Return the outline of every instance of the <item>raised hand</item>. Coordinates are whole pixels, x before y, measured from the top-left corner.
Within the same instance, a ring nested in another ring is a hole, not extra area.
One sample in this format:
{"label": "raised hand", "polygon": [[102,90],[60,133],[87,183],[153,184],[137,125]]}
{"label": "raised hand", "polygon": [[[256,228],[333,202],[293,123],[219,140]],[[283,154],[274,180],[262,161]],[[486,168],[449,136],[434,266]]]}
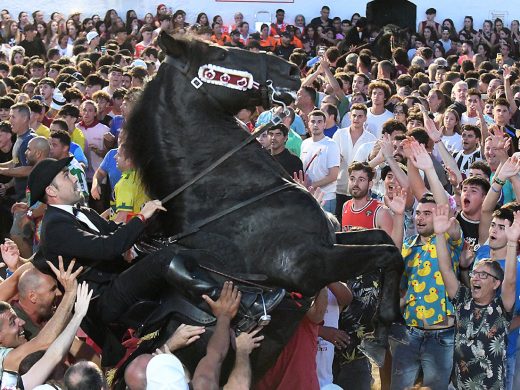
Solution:
{"label": "raised hand", "polygon": [[516,155],[512,155],[514,156],[508,158],[504,163],[500,169],[500,170],[497,176],[498,177],[503,180],[508,179],[513,176],[518,174],[520,171],[520,157]]}
{"label": "raised hand", "polygon": [[518,240],[520,239],[520,211],[516,211],[515,213],[514,211],[514,220],[512,225],[511,223],[511,226],[505,228],[506,237],[508,242],[518,244]]}
{"label": "raised hand", "polygon": [[449,230],[455,222],[455,217],[450,217],[449,212],[450,212],[449,205],[445,204],[446,205],[437,205],[436,209],[435,209],[433,217],[434,233],[438,235],[439,234],[443,234],[449,231]]}
{"label": "raised hand", "polygon": [[20,254],[19,249],[14,241],[6,238],[4,244],[0,244],[0,250],[2,258],[7,267],[12,271],[15,271],[17,268]]}
{"label": "raised hand", "polygon": [[234,318],[238,311],[239,306],[241,297],[241,294],[236,286],[233,286],[233,282],[230,281],[226,281],[221,292],[220,296],[217,301],[213,301],[209,296],[203,295],[202,297],[210,307],[213,313],[217,318],[222,317],[227,317],[230,319]]}
{"label": "raised hand", "polygon": [[457,175],[454,170],[447,166],[445,168],[448,175],[448,179],[450,183],[453,187],[458,187],[459,183]]}
{"label": "raised hand", "polygon": [[419,143],[412,137],[408,137],[404,140],[403,140],[401,144],[403,149],[403,153],[406,159],[409,160],[411,159],[413,154],[412,151],[412,145],[417,144]]}
{"label": "raised hand", "polygon": [[312,184],[309,177],[301,170],[298,172],[294,172],[293,177],[296,183],[307,189],[312,186]]}
{"label": "raised hand", "polygon": [[433,162],[430,156],[423,145],[419,144],[411,143],[412,158],[412,162],[415,167],[424,171],[433,168]]}
{"label": "raised hand", "polygon": [[384,198],[385,203],[390,209],[394,215],[403,215],[405,211],[406,206],[407,190],[397,187],[394,192],[392,200],[386,194]]}
{"label": "raised hand", "polygon": [[248,333],[244,332],[239,335],[235,340],[236,344],[236,352],[238,353],[242,352],[248,355],[255,349],[259,347],[261,342],[264,338],[264,335],[256,336],[264,327],[257,327]]}
{"label": "raised hand", "polygon": [[74,315],[80,318],[84,318],[87,313],[89,306],[90,301],[94,290],[90,290],[88,285],[85,281],[78,285],[77,290],[76,302],[74,308]]}
{"label": "raised hand", "polygon": [[171,337],[167,340],[166,345],[169,351],[173,352],[174,351],[185,347],[200,339],[200,335],[205,332],[205,328],[202,326],[196,326],[181,324],[175,331]]}
{"label": "raised hand", "polygon": [[393,154],[394,150],[393,143],[390,135],[388,134],[383,134],[381,139],[378,141],[381,149],[380,148],[381,152],[385,158],[386,159],[393,158]]}
{"label": "raised hand", "polygon": [[72,272],[75,264],[75,258],[71,261],[67,270],[64,269],[62,256],[58,256],[59,264],[59,270],[48,260],[47,263],[56,276],[57,279],[64,288],[66,292],[75,292],[77,287],[77,276],[83,271],[83,267],[81,266],[74,272]]}

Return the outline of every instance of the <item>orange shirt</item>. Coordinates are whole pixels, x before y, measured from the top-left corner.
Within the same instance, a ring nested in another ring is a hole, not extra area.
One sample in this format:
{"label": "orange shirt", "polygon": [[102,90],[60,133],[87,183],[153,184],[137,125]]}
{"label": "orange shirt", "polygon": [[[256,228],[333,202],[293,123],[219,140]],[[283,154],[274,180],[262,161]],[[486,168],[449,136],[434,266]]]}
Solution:
{"label": "orange shirt", "polygon": [[266,49],[270,50],[274,50],[274,49],[277,44],[277,40],[271,36],[268,36],[266,39],[262,39],[262,37],[260,41],[260,46],[261,46]]}
{"label": "orange shirt", "polygon": [[213,34],[211,37],[211,41],[221,46],[222,46],[230,40],[230,38],[229,36],[225,34],[221,34],[220,39],[217,38],[216,35]]}

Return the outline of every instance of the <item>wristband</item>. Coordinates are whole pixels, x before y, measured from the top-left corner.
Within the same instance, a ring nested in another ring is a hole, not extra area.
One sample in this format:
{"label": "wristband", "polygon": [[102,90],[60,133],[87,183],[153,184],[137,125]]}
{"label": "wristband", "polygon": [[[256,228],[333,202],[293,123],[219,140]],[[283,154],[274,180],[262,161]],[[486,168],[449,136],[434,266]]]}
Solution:
{"label": "wristband", "polygon": [[435,144],[442,142],[442,139],[438,139],[440,140],[434,141]]}
{"label": "wristband", "polygon": [[6,278],[8,278],[14,274],[14,271],[11,271],[8,267],[5,272],[6,276]]}
{"label": "wristband", "polygon": [[500,193],[501,191],[502,190],[498,190],[496,189],[492,186],[491,185],[491,190],[496,193]]}
{"label": "wristband", "polygon": [[495,183],[501,186],[504,186],[506,182],[505,180],[502,180],[497,177],[494,177],[493,182],[494,183]]}

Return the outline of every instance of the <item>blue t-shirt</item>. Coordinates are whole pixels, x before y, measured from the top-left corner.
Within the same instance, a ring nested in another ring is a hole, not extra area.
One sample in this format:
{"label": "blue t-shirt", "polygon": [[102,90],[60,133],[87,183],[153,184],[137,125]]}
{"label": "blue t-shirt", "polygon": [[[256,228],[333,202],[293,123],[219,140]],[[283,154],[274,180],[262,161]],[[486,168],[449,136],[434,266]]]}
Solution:
{"label": "blue t-shirt", "polygon": [[[517,258],[517,267],[516,290],[516,297],[513,312],[514,316],[520,314],[520,255]],[[518,328],[508,333],[508,339],[507,356],[514,356],[516,349],[517,339],[520,333],[520,328]],[[490,258],[490,249],[489,245],[483,245],[476,251],[475,257],[474,266],[481,260]],[[505,270],[505,259],[497,259],[496,261],[499,263],[503,270]]]}
{"label": "blue t-shirt", "polygon": [[328,128],[324,130],[324,134],[329,137],[332,138],[334,134],[338,129],[338,127],[339,126],[335,125],[330,128]]}
{"label": "blue t-shirt", "polygon": [[[305,126],[303,121],[301,117],[297,114],[295,114],[295,117],[293,122],[291,125],[291,127],[294,131],[300,135],[305,135],[306,133]],[[257,119],[256,123],[256,127],[267,123],[271,120],[273,115],[273,111],[272,110],[269,110],[262,112]]]}
{"label": "blue t-shirt", "polygon": [[112,191],[115,186],[120,179],[122,174],[120,170],[117,167],[116,163],[115,156],[117,152],[117,149],[111,149],[105,156],[100,166],[101,169],[107,172],[108,176],[109,184]]}
{"label": "blue t-shirt", "polygon": [[118,137],[122,127],[123,127],[124,121],[124,117],[121,115],[117,115],[113,117],[110,127],[110,133],[112,133],[116,138]]}
{"label": "blue t-shirt", "polygon": [[88,166],[88,161],[81,147],[76,143],[75,142],[71,142],[69,150],[73,155],[76,160],[80,163],[84,164],[85,166],[85,171]]}

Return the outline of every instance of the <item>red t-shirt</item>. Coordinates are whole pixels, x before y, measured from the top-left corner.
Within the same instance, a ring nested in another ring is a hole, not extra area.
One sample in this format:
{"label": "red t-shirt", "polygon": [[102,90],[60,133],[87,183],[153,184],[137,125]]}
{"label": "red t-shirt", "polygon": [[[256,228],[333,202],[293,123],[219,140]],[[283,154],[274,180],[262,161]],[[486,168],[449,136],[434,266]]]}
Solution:
{"label": "red t-shirt", "polygon": [[359,210],[354,210],[353,205],[353,200],[349,199],[343,206],[342,217],[342,227],[343,231],[349,231],[355,227],[359,227],[368,229],[372,229],[376,228],[376,217],[378,210],[383,206],[380,202],[374,199],[369,200],[363,208]]}
{"label": "red t-shirt", "polygon": [[311,322],[306,315],[300,323],[294,334],[284,348],[273,367],[271,367],[261,380],[255,387],[255,390],[293,390],[297,389],[316,390],[320,388],[317,376],[316,358],[317,348],[318,329],[319,325]]}

